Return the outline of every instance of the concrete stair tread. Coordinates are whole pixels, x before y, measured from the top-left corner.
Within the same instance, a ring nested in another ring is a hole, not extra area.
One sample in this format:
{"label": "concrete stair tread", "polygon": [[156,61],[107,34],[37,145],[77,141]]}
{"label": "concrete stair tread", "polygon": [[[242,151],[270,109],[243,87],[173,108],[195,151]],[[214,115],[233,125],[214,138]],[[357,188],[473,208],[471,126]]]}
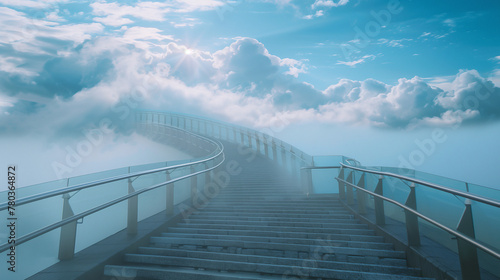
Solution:
{"label": "concrete stair tread", "polygon": [[[317,228],[299,227],[267,226],[257,226],[255,225],[251,228],[258,230],[277,231],[281,231],[285,230],[295,232],[307,232],[330,233],[345,233],[368,234],[373,234],[373,230],[367,229],[357,229],[335,228]],[[214,224],[202,224],[182,223],[178,223],[176,227],[193,228],[216,229],[245,230],[249,229],[249,226],[245,225]]]}
{"label": "concrete stair tread", "polygon": [[303,267],[299,266],[274,265],[261,263],[256,263],[229,261],[212,260],[193,258],[183,258],[133,254],[135,255],[127,255],[125,259],[127,262],[169,266],[190,267],[202,268],[210,270],[214,270],[231,271],[272,274],[291,276],[298,276],[303,275],[312,278],[335,279],[385,279],[389,280],[404,279],[410,280],[423,278],[412,276],[379,273],[352,271],[327,269]]}
{"label": "concrete stair tread", "polygon": [[283,251],[288,251],[311,252],[317,251],[323,253],[329,251],[333,251],[337,254],[364,256],[373,256],[391,258],[396,258],[405,259],[405,253],[400,251],[396,251],[389,249],[378,249],[360,248],[346,247],[341,244],[334,244],[330,243],[327,245],[312,245],[294,244],[275,242],[240,241],[236,240],[208,239],[180,238],[156,237],[152,237],[151,242],[154,246],[161,247],[166,247],[170,248],[172,244],[181,245],[194,245],[201,246],[228,247],[254,249],[259,249]]}
{"label": "concrete stair tread", "polygon": [[[180,258],[184,257],[193,258],[197,258],[215,260],[225,260],[242,262],[261,263],[280,265],[301,266],[305,265],[305,260],[300,258],[264,256],[243,254],[237,254],[218,252],[194,251],[188,250],[147,247],[139,247],[139,254],[164,256],[168,256]],[[407,268],[406,265],[385,265],[379,263],[375,264],[357,263],[345,261],[322,260],[314,256],[311,260],[315,261],[317,267],[320,268],[344,270],[351,270],[369,272],[378,272],[383,273],[389,271],[399,274],[416,276],[420,274],[420,269],[411,268]]]}
{"label": "concrete stair tread", "polygon": [[316,238],[314,239],[323,238],[328,238],[333,236],[335,238],[345,238],[345,240],[359,241],[370,240],[378,242],[383,242],[383,237],[379,236],[366,235],[346,234],[334,233],[336,234],[322,233],[300,232],[276,231],[257,231],[252,229],[250,230],[230,230],[212,229],[190,228],[183,228],[173,227],[168,229],[168,232],[190,234],[205,234],[228,235],[232,235],[239,236],[237,235],[258,236],[274,237],[307,238]]}
{"label": "concrete stair tread", "polygon": [[125,266],[109,265],[105,267],[104,274],[105,276],[114,277],[110,279],[130,280],[157,279],[194,280],[192,279],[203,280],[258,280],[262,279],[275,280],[280,280],[282,277],[260,275],[255,273],[234,273],[213,271],[201,270],[186,269],[175,267],[136,266]]}
{"label": "concrete stair tread", "polygon": [[[190,234],[168,233],[164,233],[160,236],[164,237],[177,238],[187,238],[210,239],[232,240],[261,242],[282,243],[300,244],[309,245],[320,245],[324,243],[323,239],[318,239],[296,238],[276,237],[256,236],[234,235],[227,235],[205,234]],[[385,249],[389,250],[393,249],[393,245],[391,243],[387,243],[371,241],[355,241],[343,239],[328,238],[328,242],[336,243],[337,244],[342,244],[346,247],[365,248],[370,248]],[[335,245],[340,246],[342,245]]]}

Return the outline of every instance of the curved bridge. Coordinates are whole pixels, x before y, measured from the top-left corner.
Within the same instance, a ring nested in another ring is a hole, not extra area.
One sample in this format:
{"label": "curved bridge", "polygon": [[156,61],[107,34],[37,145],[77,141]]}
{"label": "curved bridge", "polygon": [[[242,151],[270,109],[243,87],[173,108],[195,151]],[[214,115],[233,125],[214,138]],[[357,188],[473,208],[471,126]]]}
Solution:
{"label": "curved bridge", "polygon": [[[266,134],[242,127],[192,116],[163,112],[139,111],[136,115],[137,130],[154,140],[174,146],[192,155],[194,160],[161,163],[116,170],[20,189],[16,206],[26,225],[20,232],[16,244],[18,271],[10,274],[6,269],[0,272],[2,279],[307,279],[494,279],[499,278],[500,242],[494,232],[500,232],[500,196],[498,191],[413,171],[373,167],[361,167],[358,161],[341,156],[312,157],[292,146]],[[6,256],[10,250],[10,244],[2,239],[0,250]],[[9,203],[5,200],[0,206],[1,214],[7,215]]]}

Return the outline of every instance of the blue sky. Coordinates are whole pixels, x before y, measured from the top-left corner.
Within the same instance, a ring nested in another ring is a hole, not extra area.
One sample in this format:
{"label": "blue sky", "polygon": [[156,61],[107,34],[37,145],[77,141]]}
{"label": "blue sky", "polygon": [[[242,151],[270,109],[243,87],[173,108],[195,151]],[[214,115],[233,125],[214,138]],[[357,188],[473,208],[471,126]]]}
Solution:
{"label": "blue sky", "polygon": [[[47,166],[64,159],[64,152],[50,153],[53,149],[64,151],[67,145],[76,145],[86,130],[97,127],[104,118],[110,118],[118,128],[126,112],[119,109],[124,106],[191,113],[241,124],[268,131],[312,154],[345,154],[371,165],[401,165],[401,158],[410,159],[424,139],[432,139],[433,131],[444,131],[447,140],[439,145],[421,161],[414,159],[414,168],[491,185],[499,179],[495,171],[500,164],[498,119],[500,111],[500,7],[499,1],[323,0],[204,0],[140,1],[0,0],[0,130],[4,152],[21,137],[41,144],[40,151],[24,154],[26,143],[10,152],[5,162],[27,162],[30,157],[45,159]],[[118,129],[109,140],[136,146],[143,140],[131,140],[129,132]],[[465,176],[473,167],[486,162],[485,171]],[[87,162],[97,162],[97,156],[88,156]],[[101,168],[113,168],[115,163],[109,162]],[[462,157],[455,158],[458,149]]]}

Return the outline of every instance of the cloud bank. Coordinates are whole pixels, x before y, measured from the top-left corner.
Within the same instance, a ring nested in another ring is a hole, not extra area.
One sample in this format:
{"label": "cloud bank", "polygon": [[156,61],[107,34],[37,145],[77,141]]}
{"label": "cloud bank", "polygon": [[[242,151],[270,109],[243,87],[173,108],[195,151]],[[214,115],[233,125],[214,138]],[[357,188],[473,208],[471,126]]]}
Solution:
{"label": "cloud bank", "polygon": [[[104,28],[101,23],[65,25],[51,21],[39,21],[37,33],[24,35],[23,40],[14,36],[24,30],[29,21],[23,13],[7,8],[0,8],[0,12],[3,16],[0,24],[10,29],[0,31],[10,36],[1,36],[0,73],[0,130],[14,133],[54,131],[54,135],[80,130],[84,127],[95,126],[104,118],[112,118],[116,127],[135,107],[193,113],[258,127],[267,127],[301,121],[356,124],[390,128],[410,128],[422,126],[450,126],[467,123],[497,120],[500,112],[500,88],[474,70],[460,70],[443,89],[424,78],[401,78],[394,85],[371,79],[360,81],[342,79],[323,90],[300,80],[300,75],[308,72],[308,61],[276,56],[270,53],[262,43],[252,38],[234,38],[233,42],[218,51],[211,52],[188,48],[172,36],[152,27],[124,27],[111,33],[96,35]],[[140,17],[143,11],[152,8],[148,2],[142,2],[142,9],[128,9],[123,5],[114,9],[104,9],[114,14],[99,13],[99,5],[109,5],[104,2],[96,2],[93,7],[96,16],[123,20],[128,16]],[[206,9],[192,1],[180,1],[188,9]],[[327,6],[329,1],[316,1]],[[165,9],[173,9],[164,3]]]}

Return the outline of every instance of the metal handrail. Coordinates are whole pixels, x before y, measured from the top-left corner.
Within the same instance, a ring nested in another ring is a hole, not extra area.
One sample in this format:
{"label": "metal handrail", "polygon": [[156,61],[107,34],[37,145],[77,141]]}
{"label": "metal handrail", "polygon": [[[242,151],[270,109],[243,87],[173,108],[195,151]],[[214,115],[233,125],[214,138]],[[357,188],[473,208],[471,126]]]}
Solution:
{"label": "metal handrail", "polygon": [[301,167],[301,169],[338,169],[342,167],[340,166],[308,166],[304,167]]}
{"label": "metal handrail", "polygon": [[[23,236],[16,240],[16,246],[18,246],[33,239],[46,233],[61,227],[65,225],[83,218],[89,215],[107,208],[130,198],[137,196],[141,194],[158,188],[184,179],[204,173],[212,170],[218,167],[225,161],[225,157],[223,153],[221,162],[214,166],[210,168],[186,175],[167,181],[139,190],[116,199],[93,208],[81,213],[52,224],[28,234]],[[0,252],[8,250],[12,245],[8,243],[0,244]],[[221,142],[220,144],[223,152],[224,147]]]}
{"label": "metal handrail", "polygon": [[[259,133],[263,136],[268,136],[272,140],[278,140],[281,144],[276,146],[288,153],[283,145],[283,141],[267,134],[259,131],[240,126],[231,124],[228,124],[221,121],[215,120],[206,119],[194,116],[185,115],[177,113],[165,112],[159,112],[148,110],[143,110],[145,111],[138,110],[138,113],[149,114],[154,114],[161,115],[159,114],[167,115],[167,114],[173,117],[188,119],[206,122],[207,123],[211,123],[219,126],[233,129],[244,133],[253,137],[249,132],[252,131],[255,133]],[[312,164],[311,163],[300,157],[295,153],[288,152],[293,156],[308,165]],[[286,143],[293,150],[300,151],[303,155],[308,155],[301,150],[290,144]]]}
{"label": "metal handrail", "polygon": [[[186,131],[184,132],[197,136],[195,137],[203,138],[217,146],[220,151],[215,155],[211,157],[201,160],[167,167],[160,168],[137,172],[129,174],[120,175],[108,178],[80,184],[43,193],[30,196],[16,200],[16,205],[18,206],[29,203],[52,197],[70,192],[77,191],[100,185],[117,181],[130,178],[173,169],[181,168],[187,166],[194,165],[206,162],[216,158],[220,156],[223,152],[223,145],[218,141],[214,140]],[[9,208],[8,202],[0,203],[0,212]]]}
{"label": "metal handrail", "polygon": [[343,183],[362,191],[371,195],[379,198],[396,205],[414,214],[422,219],[455,236],[462,239],[467,242],[482,250],[500,260],[500,253],[497,252],[491,249],[471,238],[457,231],[447,227],[436,221],[428,217],[405,205],[396,201],[360,187],[354,184],[339,178],[336,178],[336,180]]}
{"label": "metal handrail", "polygon": [[449,193],[473,200],[479,202],[490,205],[495,207],[500,208],[500,201],[494,200],[480,196],[452,189],[442,186],[417,179],[409,177],[388,172],[377,171],[355,167],[347,165],[340,163],[342,167],[351,169],[363,172],[379,175],[392,177],[411,182],[421,185],[429,187]]}

